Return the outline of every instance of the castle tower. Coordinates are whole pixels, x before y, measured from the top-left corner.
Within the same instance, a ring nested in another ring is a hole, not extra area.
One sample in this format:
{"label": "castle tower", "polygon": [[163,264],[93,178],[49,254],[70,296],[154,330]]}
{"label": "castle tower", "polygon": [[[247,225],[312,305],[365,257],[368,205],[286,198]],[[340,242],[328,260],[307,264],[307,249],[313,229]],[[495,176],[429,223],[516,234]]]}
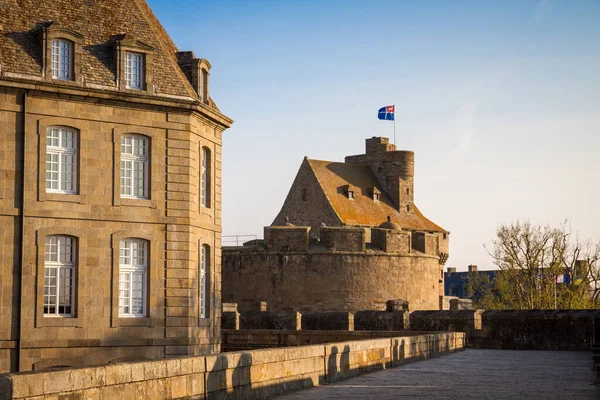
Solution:
{"label": "castle tower", "polygon": [[366,140],[366,154],[347,156],[345,162],[351,164],[364,164],[368,165],[376,177],[380,185],[382,185],[390,197],[399,212],[412,212],[414,201],[414,152],[410,151],[397,151],[395,145],[389,143],[389,139],[382,137],[373,137]]}

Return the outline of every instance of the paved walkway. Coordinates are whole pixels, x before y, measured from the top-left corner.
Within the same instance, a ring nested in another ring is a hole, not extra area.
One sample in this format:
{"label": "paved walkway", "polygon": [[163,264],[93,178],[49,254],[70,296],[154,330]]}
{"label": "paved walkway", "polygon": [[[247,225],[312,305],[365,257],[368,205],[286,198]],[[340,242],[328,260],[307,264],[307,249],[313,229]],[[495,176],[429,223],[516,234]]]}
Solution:
{"label": "paved walkway", "polygon": [[600,388],[593,383],[592,361],[591,352],[523,351],[489,350],[468,349],[464,351],[413,363],[356,377],[333,384],[325,385],[278,397],[280,399],[296,400],[305,399],[371,399],[382,400],[402,398],[435,399],[575,399],[600,399]]}

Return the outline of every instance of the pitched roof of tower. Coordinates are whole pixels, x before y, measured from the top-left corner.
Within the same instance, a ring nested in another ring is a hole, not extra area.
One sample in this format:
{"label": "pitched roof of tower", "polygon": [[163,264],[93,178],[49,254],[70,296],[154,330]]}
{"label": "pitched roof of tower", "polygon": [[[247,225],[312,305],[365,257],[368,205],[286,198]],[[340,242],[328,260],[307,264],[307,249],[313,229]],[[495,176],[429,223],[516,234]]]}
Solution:
{"label": "pitched roof of tower", "polygon": [[[379,184],[371,169],[366,165],[353,164],[307,159],[309,164],[331,205],[344,224],[377,226],[386,221],[389,215],[392,222],[404,229],[443,232],[448,232],[425,217],[414,204],[411,212],[404,211],[400,212],[394,207],[390,198]],[[353,199],[349,199],[344,192],[348,184],[358,189]],[[375,202],[371,196],[372,188],[377,188],[381,193],[380,201]]]}
{"label": "pitched roof of tower", "polygon": [[130,34],[136,39],[154,48],[152,66],[153,84],[157,93],[174,96],[197,98],[198,96],[178,65],[176,57],[177,48],[144,0],[121,1],[117,0],[5,0],[0,17],[0,63],[4,72],[16,74],[20,77],[37,80],[41,79],[42,59],[42,44],[38,33],[40,24],[53,20],[52,26],[72,30],[82,35],[82,66],[81,73],[86,83],[115,89],[116,64],[113,47],[115,40],[124,33]]}

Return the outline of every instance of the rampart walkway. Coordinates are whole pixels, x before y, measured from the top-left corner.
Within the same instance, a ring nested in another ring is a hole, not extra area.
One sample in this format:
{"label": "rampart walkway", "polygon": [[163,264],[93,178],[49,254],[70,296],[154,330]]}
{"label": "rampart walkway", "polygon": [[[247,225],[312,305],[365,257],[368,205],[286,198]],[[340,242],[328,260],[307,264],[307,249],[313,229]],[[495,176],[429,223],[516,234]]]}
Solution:
{"label": "rampart walkway", "polygon": [[591,352],[521,351],[468,349],[468,350],[348,379],[334,384],[325,385],[278,397],[280,399],[296,400],[307,399],[369,399],[382,400],[402,398],[435,399],[584,399],[600,399],[600,387],[593,383],[592,361]]}

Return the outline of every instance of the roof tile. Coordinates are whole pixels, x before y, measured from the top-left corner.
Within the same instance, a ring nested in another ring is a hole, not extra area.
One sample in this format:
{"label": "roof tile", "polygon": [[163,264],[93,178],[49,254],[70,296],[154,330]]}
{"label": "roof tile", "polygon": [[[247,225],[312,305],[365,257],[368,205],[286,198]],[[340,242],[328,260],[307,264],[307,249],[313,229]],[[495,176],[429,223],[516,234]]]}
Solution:
{"label": "roof tile", "polygon": [[[389,215],[392,222],[398,224],[402,229],[442,232],[446,231],[428,219],[414,206],[411,212],[404,211],[399,212],[393,205],[392,201],[379,184],[375,176],[367,165],[351,164],[308,159],[309,164],[313,171],[331,204],[343,223],[350,225],[378,226],[387,220]],[[353,199],[349,199],[344,192],[347,185],[352,185],[358,189]],[[380,201],[374,201],[372,197],[373,187],[381,192]]]}

